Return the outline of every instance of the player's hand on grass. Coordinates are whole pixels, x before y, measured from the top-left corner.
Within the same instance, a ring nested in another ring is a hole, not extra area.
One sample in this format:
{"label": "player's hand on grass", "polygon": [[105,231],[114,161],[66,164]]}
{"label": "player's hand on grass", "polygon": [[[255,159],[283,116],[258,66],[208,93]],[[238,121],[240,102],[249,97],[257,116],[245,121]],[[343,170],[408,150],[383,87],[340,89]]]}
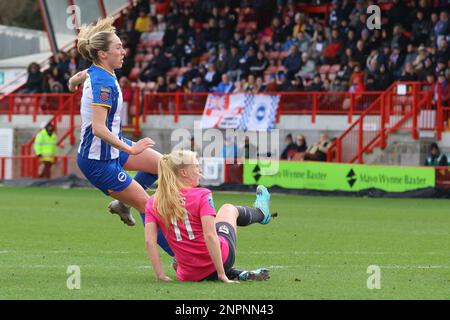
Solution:
{"label": "player's hand on grass", "polygon": [[135,155],[142,153],[145,149],[149,148],[155,145],[155,142],[151,139],[147,137],[142,139],[141,139],[132,145],[130,154]]}
{"label": "player's hand on grass", "polygon": [[228,277],[224,274],[225,275],[218,276],[218,279],[223,282],[226,283],[239,283],[239,281],[236,281],[228,279]]}
{"label": "player's hand on grass", "polygon": [[160,275],[162,276],[157,276],[158,280],[160,281],[169,282],[173,280],[169,277],[165,275]]}

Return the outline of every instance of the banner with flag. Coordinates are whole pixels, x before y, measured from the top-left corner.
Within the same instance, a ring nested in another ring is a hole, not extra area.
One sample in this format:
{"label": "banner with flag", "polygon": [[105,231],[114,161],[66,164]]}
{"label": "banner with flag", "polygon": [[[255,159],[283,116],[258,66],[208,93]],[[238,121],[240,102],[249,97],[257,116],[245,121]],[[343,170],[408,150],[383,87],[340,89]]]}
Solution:
{"label": "banner with flag", "polygon": [[200,126],[204,129],[212,128],[225,129],[236,129],[252,131],[264,130],[269,130],[275,128],[275,119],[278,108],[279,99],[279,95],[252,94],[247,93],[238,93],[226,95],[210,94],[207,99]]}

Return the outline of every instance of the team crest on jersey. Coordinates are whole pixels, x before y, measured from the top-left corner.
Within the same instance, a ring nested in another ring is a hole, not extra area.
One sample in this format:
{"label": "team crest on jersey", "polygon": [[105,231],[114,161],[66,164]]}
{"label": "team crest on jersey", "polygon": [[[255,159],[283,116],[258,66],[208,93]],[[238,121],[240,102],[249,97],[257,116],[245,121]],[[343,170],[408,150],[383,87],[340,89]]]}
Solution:
{"label": "team crest on jersey", "polygon": [[105,102],[109,100],[111,93],[111,89],[106,87],[102,87],[100,90],[100,95],[99,97],[101,101]]}
{"label": "team crest on jersey", "polygon": [[118,180],[119,182],[123,182],[127,179],[127,175],[123,172],[120,172],[118,175]]}
{"label": "team crest on jersey", "polygon": [[229,228],[225,225],[221,225],[219,228],[218,232],[225,233],[223,234],[228,234],[230,233]]}

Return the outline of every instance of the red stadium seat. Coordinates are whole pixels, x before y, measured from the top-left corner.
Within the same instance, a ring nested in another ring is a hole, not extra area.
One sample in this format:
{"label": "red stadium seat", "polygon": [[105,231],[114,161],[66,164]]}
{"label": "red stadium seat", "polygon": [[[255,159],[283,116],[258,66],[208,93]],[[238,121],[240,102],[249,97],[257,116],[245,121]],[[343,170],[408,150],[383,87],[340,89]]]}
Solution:
{"label": "red stadium seat", "polygon": [[271,59],[278,59],[280,55],[280,52],[276,51],[270,51],[268,55],[268,58]]}
{"label": "red stadium seat", "polygon": [[140,73],[140,69],[136,67],[134,67],[130,72],[129,76],[128,77],[130,81],[136,81],[138,78]]}
{"label": "red stadium seat", "polygon": [[331,66],[326,64],[325,65],[321,65],[318,69],[318,72],[321,74],[327,74],[330,70]]}
{"label": "red stadium seat", "polygon": [[144,54],[138,53],[140,54],[136,54],[134,61],[137,62],[142,62],[144,60],[145,56]]}
{"label": "red stadium seat", "polygon": [[339,64],[336,64],[332,65],[329,71],[329,73],[338,73],[340,71],[341,65]]}

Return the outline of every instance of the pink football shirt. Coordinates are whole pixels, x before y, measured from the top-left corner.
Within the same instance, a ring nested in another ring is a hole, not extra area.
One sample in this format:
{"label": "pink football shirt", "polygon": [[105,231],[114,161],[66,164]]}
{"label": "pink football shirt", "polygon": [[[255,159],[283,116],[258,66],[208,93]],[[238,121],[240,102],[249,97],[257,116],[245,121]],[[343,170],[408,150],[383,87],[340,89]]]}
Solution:
{"label": "pink football shirt", "polygon": [[[203,279],[216,271],[205,242],[201,221],[201,217],[209,215],[215,216],[216,212],[214,207],[211,190],[203,188],[193,188],[181,190],[181,194],[185,201],[185,206],[187,213],[183,220],[170,225],[169,229],[166,228],[162,219],[154,207],[154,196],[151,196],[146,205],[145,223],[154,222],[163,233],[176,257],[178,265],[177,272],[177,278],[181,281],[198,281]],[[228,243],[225,238],[219,237],[220,244],[222,255],[222,262],[225,262],[229,253],[229,248]]]}

